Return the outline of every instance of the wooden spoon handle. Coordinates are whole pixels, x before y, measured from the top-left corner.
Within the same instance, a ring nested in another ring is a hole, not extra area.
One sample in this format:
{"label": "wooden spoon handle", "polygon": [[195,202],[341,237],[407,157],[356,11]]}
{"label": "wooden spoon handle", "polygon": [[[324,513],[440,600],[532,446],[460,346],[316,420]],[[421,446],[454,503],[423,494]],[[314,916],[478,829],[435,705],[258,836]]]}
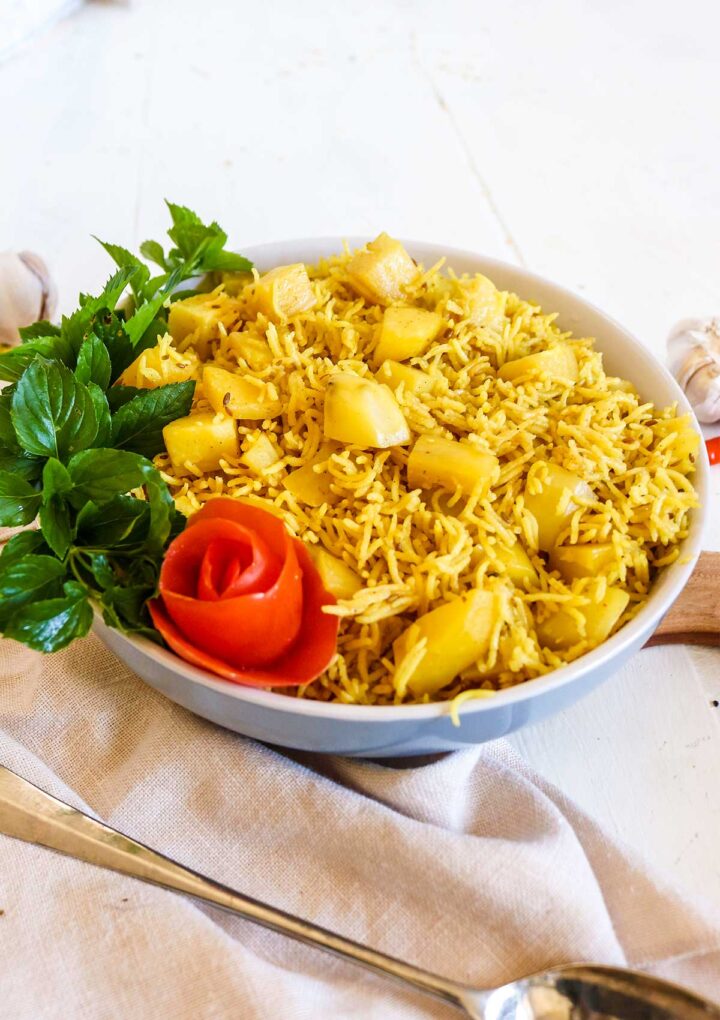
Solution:
{"label": "wooden spoon handle", "polygon": [[699,645],[720,646],[720,552],[702,552],[691,578],[648,642],[646,646],[673,643],[683,643]]}

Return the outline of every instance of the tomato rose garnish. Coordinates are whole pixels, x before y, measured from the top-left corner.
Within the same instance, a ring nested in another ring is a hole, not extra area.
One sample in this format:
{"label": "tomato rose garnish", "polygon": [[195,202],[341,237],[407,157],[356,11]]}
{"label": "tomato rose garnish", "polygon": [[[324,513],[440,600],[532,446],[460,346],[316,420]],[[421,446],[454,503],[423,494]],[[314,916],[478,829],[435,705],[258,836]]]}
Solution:
{"label": "tomato rose garnish", "polygon": [[327,668],[335,652],[339,619],[322,611],[322,607],[336,602],[325,589],[302,543],[288,533],[282,521],[268,511],[225,497],[213,499],[189,519],[185,530],[169,545],[161,567],[158,598],[149,604],[153,622],[169,647],[184,659],[236,683],[261,686],[292,686],[310,682]]}

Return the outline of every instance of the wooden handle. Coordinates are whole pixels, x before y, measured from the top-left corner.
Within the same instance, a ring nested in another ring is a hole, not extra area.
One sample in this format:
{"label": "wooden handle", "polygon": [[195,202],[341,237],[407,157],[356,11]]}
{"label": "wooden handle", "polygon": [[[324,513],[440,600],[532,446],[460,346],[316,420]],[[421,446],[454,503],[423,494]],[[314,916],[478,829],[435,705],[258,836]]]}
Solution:
{"label": "wooden handle", "polygon": [[699,645],[720,646],[720,552],[702,552],[691,578],[648,642],[647,646],[672,643],[685,643]]}

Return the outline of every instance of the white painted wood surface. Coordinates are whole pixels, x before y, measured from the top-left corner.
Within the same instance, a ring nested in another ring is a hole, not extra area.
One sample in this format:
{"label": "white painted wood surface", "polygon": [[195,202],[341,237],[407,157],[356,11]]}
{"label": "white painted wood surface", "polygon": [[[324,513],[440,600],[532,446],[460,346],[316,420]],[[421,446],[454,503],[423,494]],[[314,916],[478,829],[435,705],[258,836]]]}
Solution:
{"label": "white painted wood surface", "polygon": [[[407,0],[249,4],[214,0],[141,0],[127,4],[90,4],[0,64],[0,91],[5,123],[0,161],[0,246],[38,249],[54,268],[66,309],[79,289],[92,290],[108,275],[108,262],[89,234],[133,246],[164,231],[164,195],[221,221],[238,246],[296,236],[388,232],[473,248],[529,267],[578,290],[628,326],[661,357],[667,328],[680,316],[720,312],[720,81],[717,44],[720,7],[714,0],[688,0],[681,6],[629,0],[548,0],[414,2]],[[697,892],[720,903],[720,867],[718,863],[720,744],[720,653],[658,649],[640,654],[628,668],[575,708],[512,739],[524,756],[602,821]],[[720,548],[720,498],[716,498],[708,548]]]}

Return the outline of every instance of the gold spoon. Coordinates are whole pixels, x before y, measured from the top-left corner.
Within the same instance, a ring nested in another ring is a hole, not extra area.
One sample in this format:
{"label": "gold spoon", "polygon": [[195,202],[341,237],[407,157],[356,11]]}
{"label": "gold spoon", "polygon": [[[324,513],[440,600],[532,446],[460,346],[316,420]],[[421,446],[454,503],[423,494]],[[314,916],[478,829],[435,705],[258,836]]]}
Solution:
{"label": "gold spoon", "polygon": [[677,986],[627,969],[588,965],[561,966],[511,982],[496,989],[476,989],[446,979],[352,941],[237,892],[171,860],[42,791],[7,768],[0,766],[0,832],[192,897],[329,952],[430,995],[456,1007],[475,1020],[720,1020],[720,1008]]}

